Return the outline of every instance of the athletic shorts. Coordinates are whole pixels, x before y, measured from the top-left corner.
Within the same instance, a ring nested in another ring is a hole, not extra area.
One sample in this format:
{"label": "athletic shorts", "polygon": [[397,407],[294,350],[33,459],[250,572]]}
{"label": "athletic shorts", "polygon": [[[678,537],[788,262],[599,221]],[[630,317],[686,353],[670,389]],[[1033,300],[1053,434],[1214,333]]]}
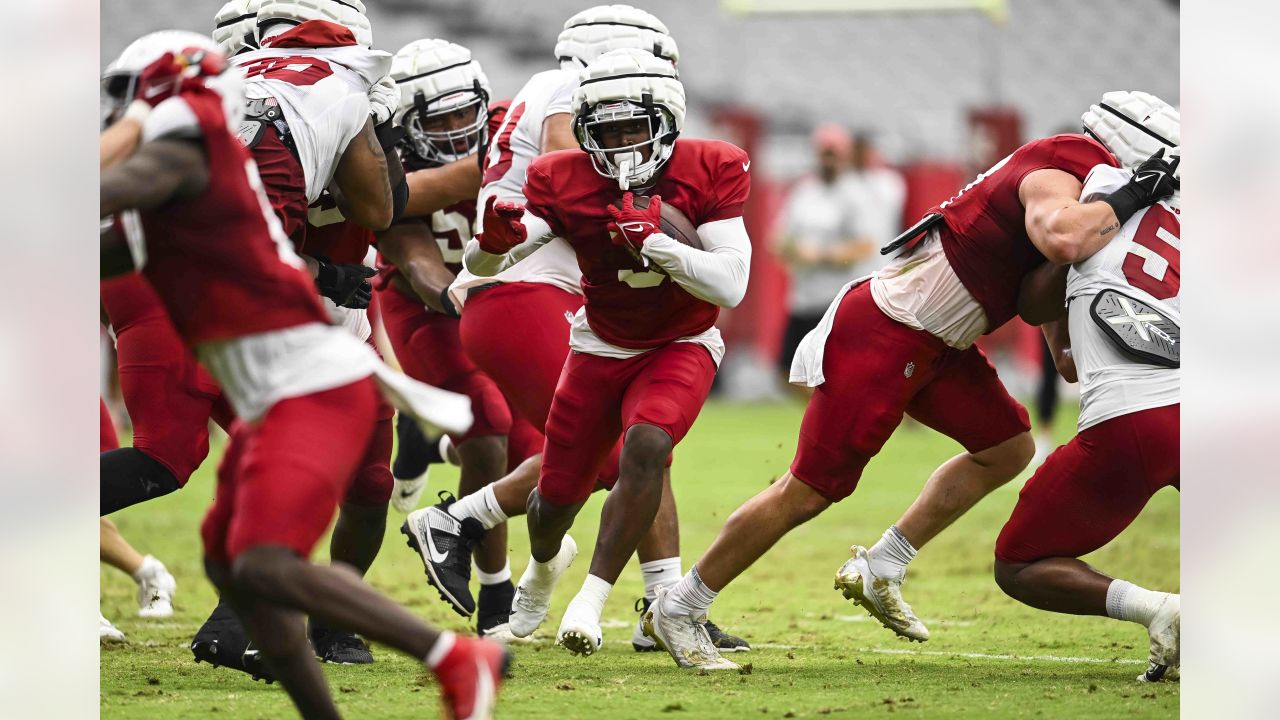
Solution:
{"label": "athletic shorts", "polygon": [[1050,557],[1080,557],[1106,545],[1132,523],[1154,493],[1167,485],[1180,489],[1179,450],[1179,404],[1123,414],[1091,426],[1051,454],[1023,487],[1014,510],[997,539],[995,553],[998,560],[1011,563],[1027,563]]}
{"label": "athletic shorts", "polygon": [[254,424],[238,422],[219,469],[215,499],[201,527],[206,559],[229,566],[246,549],[263,545],[280,545],[291,549],[306,559],[326,530],[372,445],[379,397],[374,381],[368,377],[349,385],[277,402]]}
{"label": "athletic shorts", "polygon": [[225,429],[231,426],[235,414],[223,397],[217,384],[182,341],[153,288],[141,275],[134,273],[101,282],[101,298],[115,333],[121,392],[133,426],[133,446],[164,466],[182,487],[209,453],[208,421],[212,418]]}
{"label": "athletic shorts", "polygon": [[104,400],[100,397],[100,453],[110,450],[118,448],[119,444],[116,430],[114,426],[114,422],[108,410]]}
{"label": "athletic shorts", "polygon": [[911,328],[887,317],[873,302],[869,283],[863,283],[844,295],[824,350],[823,370],[826,381],[816,388],[805,412],[791,474],[834,503],[852,494],[868,461],[877,454],[907,413],[925,425],[959,442],[968,452],[975,453],[998,445],[1030,429],[1027,411],[1009,394],[984,354],[975,345],[965,350],[953,349],[931,334]]}
{"label": "athletic shorts", "polygon": [[656,426],[668,434],[674,447],[686,435],[704,404],[716,372],[716,365],[706,347],[691,342],[674,342],[632,358],[616,359],[575,352],[570,353],[558,383],[546,424],[546,441],[538,489],[542,498],[555,505],[571,505],[584,501],[595,487],[607,459],[627,430],[638,423]]}
{"label": "athletic shorts", "polygon": [[511,429],[512,418],[506,399],[495,383],[476,366],[462,349],[458,319],[427,310],[419,300],[410,298],[392,286],[379,292],[382,321],[398,361],[406,375],[439,388],[466,395],[470,398],[474,420],[472,427],[464,436],[451,436],[456,445],[473,438],[489,436],[506,436]]}

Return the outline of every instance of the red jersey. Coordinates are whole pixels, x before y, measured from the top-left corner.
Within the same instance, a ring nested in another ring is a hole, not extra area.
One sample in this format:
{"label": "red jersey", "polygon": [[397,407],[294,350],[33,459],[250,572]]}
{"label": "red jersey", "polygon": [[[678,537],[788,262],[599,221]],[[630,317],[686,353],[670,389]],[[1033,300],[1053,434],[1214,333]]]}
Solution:
{"label": "red jersey", "polygon": [[238,138],[227,128],[220,98],[213,92],[199,87],[183,91],[179,99],[186,102],[197,120],[209,168],[208,186],[195,197],[171,201],[158,208],[139,212],[149,258],[142,272],[160,297],[184,341],[191,345],[318,322],[328,323],[311,279],[304,273],[265,196],[253,162]]}
{"label": "red jersey", "polygon": [[[623,280],[632,272],[645,271],[626,250],[613,244],[606,227],[612,219],[606,208],[623,195],[615,180],[597,174],[587,153],[580,150],[564,150],[537,157],[528,168],[524,191],[528,210],[548,223],[554,233],[565,240],[575,249],[582,278],[587,323],[601,339],[616,346],[632,349],[654,348],[684,337],[696,336],[713,327],[720,307],[693,296],[668,277],[651,287],[634,287]],[[717,140],[677,139],[674,151],[652,188],[636,193],[657,197],[682,211],[696,227],[710,222],[739,217],[750,190],[749,159],[744,151],[731,144]]]}
{"label": "red jersey", "polygon": [[316,203],[308,208],[307,227],[304,239],[299,248],[300,252],[313,257],[322,257],[335,264],[362,264],[370,247],[376,243],[374,232],[356,223],[346,220],[329,193],[325,192]]}
{"label": "red jersey", "polygon": [[988,322],[988,333],[997,329],[1016,315],[1016,301],[1024,275],[1047,260],[1030,241],[1025,228],[1025,210],[1019,198],[1019,185],[1028,174],[1039,169],[1057,169],[1068,173],[1083,182],[1091,169],[1098,164],[1116,165],[1116,159],[1100,144],[1084,135],[1064,134],[1033,141],[1024,145],[981,175],[952,198],[929,212],[942,212],[945,223],[940,230],[940,236],[947,259],[964,286],[983,308]]}

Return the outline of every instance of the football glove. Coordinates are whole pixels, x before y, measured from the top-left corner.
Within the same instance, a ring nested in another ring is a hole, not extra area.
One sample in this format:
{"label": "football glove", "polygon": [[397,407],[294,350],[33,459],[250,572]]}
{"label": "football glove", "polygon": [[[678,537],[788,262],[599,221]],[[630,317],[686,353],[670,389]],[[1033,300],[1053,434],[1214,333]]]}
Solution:
{"label": "football glove", "polygon": [[518,203],[504,202],[496,202],[496,196],[490,196],[486,202],[483,218],[484,231],[476,236],[481,249],[490,254],[503,255],[527,239],[527,229],[521,221],[525,208]]}
{"label": "football glove", "polygon": [[660,221],[661,198],[655,195],[651,198],[648,206],[642,209],[634,207],[634,193],[626,192],[623,196],[621,209],[611,205],[606,208],[615,220],[607,226],[615,245],[628,247],[636,251],[642,250],[645,240],[652,234],[661,232]]}
{"label": "football glove", "polygon": [[318,257],[319,271],[315,279],[316,285],[321,295],[330,299],[338,306],[354,309],[363,309],[368,307],[371,299],[372,287],[368,279],[378,272],[373,268],[358,264],[332,264]]}
{"label": "football glove", "polygon": [[393,78],[388,74],[370,88],[368,95],[371,111],[375,125],[381,125],[391,119],[400,104],[400,93]]}
{"label": "football glove", "polygon": [[1138,211],[1170,196],[1180,189],[1180,181],[1174,175],[1180,163],[1180,156],[1174,157],[1171,162],[1164,158],[1165,149],[1161,148],[1149,158],[1138,165],[1128,183],[1100,200],[1112,207],[1121,226]]}

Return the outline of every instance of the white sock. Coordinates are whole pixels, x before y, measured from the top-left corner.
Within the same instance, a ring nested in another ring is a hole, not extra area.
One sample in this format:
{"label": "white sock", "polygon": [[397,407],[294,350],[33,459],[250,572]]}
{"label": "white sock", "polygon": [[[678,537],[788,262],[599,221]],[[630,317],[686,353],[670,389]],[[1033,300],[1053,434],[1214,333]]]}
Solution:
{"label": "white sock", "polygon": [[655,592],[658,587],[670,586],[679,582],[681,577],[681,560],[679,556],[641,563],[640,568],[644,582],[644,598],[651,601],[656,597]]}
{"label": "white sock", "polygon": [[1110,584],[1107,591],[1106,606],[1107,615],[1111,618],[1134,622],[1145,626],[1149,626],[1166,593],[1144,589],[1129,582],[1116,579]]}
{"label": "white sock", "polygon": [[435,670],[443,660],[452,650],[456,643],[456,637],[454,633],[446,630],[440,632],[438,639],[429,651],[424,661],[428,668]]}
{"label": "white sock", "polygon": [[706,614],[718,593],[709,589],[703,582],[695,565],[664,597],[663,611],[668,614],[678,616],[700,617]]}
{"label": "white sock", "polygon": [[588,574],[581,589],[571,602],[570,607],[575,605],[590,609],[598,622],[613,585],[596,576]]}
{"label": "white sock", "polygon": [[151,555],[146,555],[138,569],[132,576],[135,581],[140,584],[145,578],[152,577],[164,569],[163,564]]}
{"label": "white sock", "polygon": [[449,506],[448,513],[459,520],[469,517],[474,518],[487,530],[508,520],[508,516],[503,512],[498,502],[492,485],[488,485],[480,490],[458,500]]}
{"label": "white sock", "polygon": [[475,570],[476,577],[481,585],[494,585],[510,581],[512,575],[509,560],[504,563],[503,569],[493,573],[486,572],[477,566]]}
{"label": "white sock", "polygon": [[872,573],[878,577],[901,580],[905,575],[906,565],[916,556],[917,551],[895,526],[890,526],[884,533],[881,539],[868,550],[869,565]]}

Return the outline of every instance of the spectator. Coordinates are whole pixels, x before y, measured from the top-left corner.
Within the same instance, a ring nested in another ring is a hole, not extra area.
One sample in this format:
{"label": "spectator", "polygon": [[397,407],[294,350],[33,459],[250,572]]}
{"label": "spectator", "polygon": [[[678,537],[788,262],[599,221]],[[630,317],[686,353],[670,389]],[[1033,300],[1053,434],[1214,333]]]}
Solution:
{"label": "spectator", "polygon": [[812,138],[817,157],[817,173],[799,181],[788,198],[783,215],[784,227],[779,239],[778,250],[789,271],[790,279],[789,318],[785,333],[780,364],[785,375],[801,338],[817,325],[830,302],[843,285],[855,277],[856,266],[874,256],[878,247],[865,224],[868,212],[861,194],[849,181],[847,170],[853,146],[849,133],[838,125],[824,124],[815,129]]}
{"label": "spectator", "polygon": [[[888,243],[904,228],[902,216],[906,194],[905,181],[897,171],[886,164],[870,136],[865,134],[859,134],[853,140],[852,165],[849,175],[851,183],[863,197],[865,208],[863,227],[878,247]],[[866,274],[877,269],[877,265],[859,274]]]}

